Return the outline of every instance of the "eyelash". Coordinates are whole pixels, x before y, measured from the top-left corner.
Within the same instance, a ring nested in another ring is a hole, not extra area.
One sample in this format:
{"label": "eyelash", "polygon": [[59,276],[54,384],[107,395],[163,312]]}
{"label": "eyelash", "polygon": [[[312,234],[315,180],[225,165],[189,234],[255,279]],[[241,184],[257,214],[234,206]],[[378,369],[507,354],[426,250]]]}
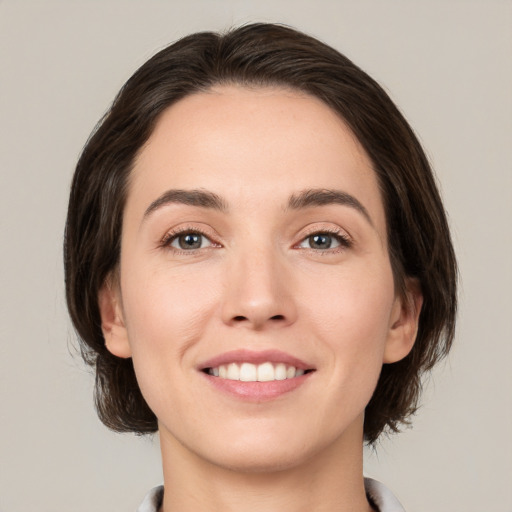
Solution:
{"label": "eyelash", "polygon": [[[208,249],[212,247],[221,247],[220,243],[217,243],[212,240],[212,236],[199,229],[195,228],[189,228],[185,227],[166,233],[159,245],[161,247],[172,251],[177,254],[187,255],[191,255],[195,253],[199,250],[203,250]],[[179,249],[171,246],[172,243],[182,235],[197,235],[203,237],[209,241],[211,245],[197,249]]]}
{"label": "eyelash", "polygon": [[[212,247],[221,247],[221,244],[213,241],[211,236],[200,229],[184,227],[167,233],[162,239],[158,246],[171,250],[177,254],[190,255],[195,253],[200,250],[210,249]],[[301,244],[310,238],[316,235],[325,235],[333,237],[339,243],[339,247],[323,249],[305,248],[305,249],[316,253],[331,254],[340,252],[349,249],[353,246],[353,240],[347,235],[338,230],[332,229],[316,229],[307,234],[301,239],[299,243],[294,245],[294,248],[300,248]],[[207,239],[212,244],[207,247],[203,247],[196,249],[191,249],[185,250],[172,247],[171,244],[182,235],[189,235],[198,235]]]}
{"label": "eyelash", "polygon": [[310,238],[316,235],[326,235],[331,237],[335,239],[339,244],[339,246],[334,248],[328,248],[323,250],[319,249],[311,248],[304,248],[310,251],[313,251],[317,254],[327,255],[330,254],[335,254],[351,248],[352,248],[353,244],[352,239],[348,235],[344,233],[339,230],[326,228],[327,229],[317,229],[313,230],[309,233],[307,233],[295,247],[301,247],[299,246]]}

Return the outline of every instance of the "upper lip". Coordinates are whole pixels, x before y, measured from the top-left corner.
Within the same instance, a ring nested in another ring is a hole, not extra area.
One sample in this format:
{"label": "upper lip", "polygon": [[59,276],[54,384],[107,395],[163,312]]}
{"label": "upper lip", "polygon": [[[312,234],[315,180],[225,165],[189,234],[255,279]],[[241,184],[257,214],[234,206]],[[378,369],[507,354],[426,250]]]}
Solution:
{"label": "upper lip", "polygon": [[300,359],[278,350],[252,351],[245,349],[229,351],[214,357],[203,362],[198,365],[198,370],[203,370],[209,368],[214,368],[231,363],[238,363],[240,364],[245,362],[255,364],[261,364],[267,362],[276,363],[283,363],[289,366],[293,366],[298,369],[306,370],[315,368]]}

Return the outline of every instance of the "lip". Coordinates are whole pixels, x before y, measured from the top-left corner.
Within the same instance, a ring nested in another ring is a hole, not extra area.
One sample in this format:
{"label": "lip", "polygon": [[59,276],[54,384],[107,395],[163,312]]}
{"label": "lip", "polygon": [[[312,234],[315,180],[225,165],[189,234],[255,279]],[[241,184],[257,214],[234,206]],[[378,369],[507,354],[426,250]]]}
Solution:
{"label": "lip", "polygon": [[243,401],[254,402],[263,402],[273,400],[298,388],[308,381],[315,372],[308,372],[301,376],[289,379],[264,382],[248,382],[224,379],[207,374],[204,370],[208,368],[214,368],[224,364],[248,362],[254,364],[261,364],[266,362],[281,363],[304,370],[316,370],[313,366],[287,353],[277,350],[269,350],[258,352],[246,350],[235,350],[221,354],[199,364],[197,368],[201,375],[214,389]]}
{"label": "lip", "polygon": [[246,362],[254,364],[262,364],[266,362],[281,363],[304,370],[314,370],[313,365],[309,365],[305,362],[284,352],[277,350],[268,350],[256,352],[244,349],[240,349],[227,352],[214,357],[197,365],[197,369],[202,371],[208,368],[212,368],[231,363],[241,363]]}

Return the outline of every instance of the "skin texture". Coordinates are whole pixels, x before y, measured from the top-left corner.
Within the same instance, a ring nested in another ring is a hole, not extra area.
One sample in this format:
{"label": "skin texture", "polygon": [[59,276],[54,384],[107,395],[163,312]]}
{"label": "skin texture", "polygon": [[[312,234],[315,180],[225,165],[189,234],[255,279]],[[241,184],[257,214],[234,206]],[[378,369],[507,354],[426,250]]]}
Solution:
{"label": "skin texture", "polygon": [[[362,474],[362,446],[364,410],[374,390],[382,365],[404,358],[414,343],[422,296],[411,282],[407,298],[396,297],[388,253],[384,209],[372,164],[349,129],[338,116],[319,100],[296,92],[279,89],[249,89],[227,85],[183,99],[164,112],[147,144],[141,149],[133,169],[124,216],[119,276],[105,284],[99,298],[107,349],[119,357],[132,357],[142,394],[158,418],[166,487],[164,511],[180,510],[361,511],[370,509],[364,494]],[[201,362],[238,348],[252,351],[279,350],[304,361],[313,370],[296,389],[269,400],[247,400],[218,390],[200,370]],[[354,206],[337,203],[291,209],[289,199],[308,189],[338,190],[355,198],[368,211],[369,219]],[[221,197],[226,211],[181,203],[166,203],[144,215],[152,203],[170,189],[209,191]],[[191,250],[180,249],[176,230],[203,233],[202,247]],[[313,233],[332,235],[330,248],[311,247]]]}

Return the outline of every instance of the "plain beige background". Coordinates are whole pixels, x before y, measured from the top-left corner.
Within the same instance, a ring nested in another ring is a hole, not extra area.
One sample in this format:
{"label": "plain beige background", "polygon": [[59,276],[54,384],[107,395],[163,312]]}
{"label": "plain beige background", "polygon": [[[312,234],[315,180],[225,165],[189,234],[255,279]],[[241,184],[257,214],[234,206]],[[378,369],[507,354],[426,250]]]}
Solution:
{"label": "plain beige background", "polygon": [[455,348],[449,360],[435,372],[426,389],[424,404],[411,430],[382,443],[376,454],[367,453],[366,472],[390,485],[409,512],[512,512],[512,193],[512,2],[495,0],[332,0],[262,0],[258,1],[212,0],[38,1],[0,0],[0,222],[1,248],[0,399],[0,512],[134,511],[148,488],[162,482],[157,441],[110,433],[97,420],[92,403],[92,378],[73,351],[74,337],[65,311],[61,249],[68,189],[74,165],[91,130],[125,80],[157,49],[190,32],[259,20],[287,23],[318,37],[339,49],[376,78],[391,94],[418,133],[436,169],[449,213],[462,275],[460,316]]}

